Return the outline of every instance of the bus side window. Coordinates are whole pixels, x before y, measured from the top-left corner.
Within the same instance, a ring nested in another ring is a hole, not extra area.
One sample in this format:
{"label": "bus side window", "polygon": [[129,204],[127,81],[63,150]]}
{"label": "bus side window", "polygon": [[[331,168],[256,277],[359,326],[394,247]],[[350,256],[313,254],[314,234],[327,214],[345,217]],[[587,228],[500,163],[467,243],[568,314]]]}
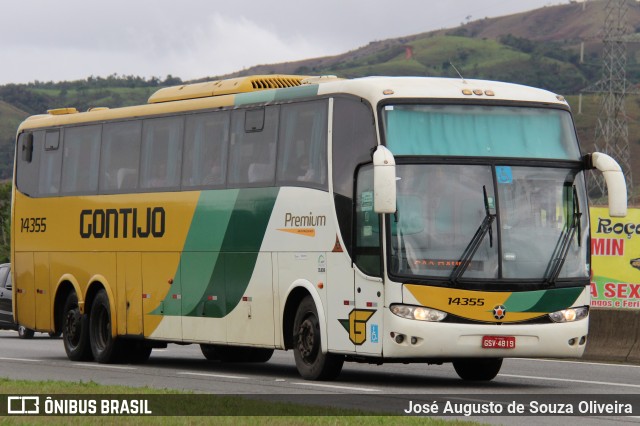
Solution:
{"label": "bus side window", "polygon": [[367,275],[381,277],[381,264],[382,260],[380,247],[380,229],[379,214],[375,213],[373,201],[373,170],[372,166],[368,165],[359,169],[357,178],[356,205],[356,223],[355,228],[356,232],[355,239],[354,260],[359,269]]}
{"label": "bus side window", "polygon": [[66,194],[73,193],[96,193],[98,185],[98,177],[101,133],[102,125],[72,127],[65,129],[64,136],[64,156],[63,161],[64,165],[62,173],[62,187],[61,192]]}
{"label": "bus side window", "polygon": [[[230,186],[246,187],[251,186],[266,186],[274,184],[275,168],[276,141],[278,126],[279,106],[269,106],[264,108],[249,110],[235,110],[232,115],[232,129],[230,145],[228,182]],[[257,111],[264,111],[264,120],[261,124],[260,115]]]}
{"label": "bus side window", "polygon": [[125,122],[109,123],[103,126],[101,154],[101,163],[100,193],[129,192],[136,190],[138,183],[138,174],[142,127],[141,121],[129,121]]}
{"label": "bus side window", "polygon": [[58,193],[60,188],[62,155],[62,149],[59,149],[60,143],[60,134],[59,130],[45,131],[44,142],[42,148],[39,175],[38,193],[45,196],[50,195],[54,195]]}
{"label": "bus side window", "polygon": [[184,116],[144,120],[143,131],[140,184],[142,188],[155,189],[178,189],[180,184],[182,157],[182,148]]}
{"label": "bus side window", "polygon": [[[21,133],[18,138],[18,158],[16,162],[16,185],[18,190],[24,194],[32,196],[37,195],[38,189],[39,166],[41,153],[44,142],[44,131],[38,131],[33,133]],[[30,149],[31,151],[30,158],[20,154]]]}
{"label": "bus side window", "polygon": [[370,106],[357,98],[337,97],[334,101],[333,115],[332,160],[333,184],[338,221],[347,252],[352,255],[352,223],[353,217],[354,175],[357,165],[372,161],[371,151],[377,144],[373,112]]}
{"label": "bus side window", "polygon": [[230,120],[230,115],[228,111],[192,115],[187,117],[185,135],[182,174],[182,187],[188,187],[209,186],[222,187],[225,182]]}
{"label": "bus side window", "polygon": [[278,144],[278,170],[277,174],[278,184],[283,185],[287,184],[316,186],[327,188],[327,100],[282,105]]}

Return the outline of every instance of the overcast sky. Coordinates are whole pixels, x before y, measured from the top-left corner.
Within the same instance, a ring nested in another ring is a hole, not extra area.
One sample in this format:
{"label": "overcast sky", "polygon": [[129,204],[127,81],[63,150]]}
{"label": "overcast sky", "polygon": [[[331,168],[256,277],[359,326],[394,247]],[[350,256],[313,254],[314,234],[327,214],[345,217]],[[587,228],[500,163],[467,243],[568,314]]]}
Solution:
{"label": "overcast sky", "polygon": [[105,77],[111,74],[166,77],[169,73],[185,80],[234,72],[255,65],[299,60],[342,53],[362,46],[374,41],[456,26],[465,21],[510,14],[569,1],[553,0],[331,0],[316,1],[286,0],[110,0],[106,1],[74,0],[0,0],[0,84],[83,79],[92,75]]}

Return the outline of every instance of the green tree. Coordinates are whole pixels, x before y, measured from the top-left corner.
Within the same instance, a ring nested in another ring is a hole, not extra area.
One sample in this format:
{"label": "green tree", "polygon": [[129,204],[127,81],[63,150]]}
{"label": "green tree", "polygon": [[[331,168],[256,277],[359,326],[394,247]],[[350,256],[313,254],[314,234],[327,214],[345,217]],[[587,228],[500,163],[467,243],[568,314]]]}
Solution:
{"label": "green tree", "polygon": [[11,200],[12,186],[11,182],[7,182],[0,184],[0,263],[6,263],[10,261],[10,255],[11,251],[10,247],[11,241]]}

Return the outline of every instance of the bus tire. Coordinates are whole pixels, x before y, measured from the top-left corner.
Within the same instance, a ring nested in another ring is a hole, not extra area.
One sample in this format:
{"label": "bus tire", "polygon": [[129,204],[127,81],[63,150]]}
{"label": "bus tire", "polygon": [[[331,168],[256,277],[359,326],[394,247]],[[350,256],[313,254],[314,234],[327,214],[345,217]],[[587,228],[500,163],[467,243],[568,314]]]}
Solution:
{"label": "bus tire", "polygon": [[87,361],[92,359],[92,354],[89,339],[89,324],[88,315],[80,313],[77,296],[75,293],[70,293],[66,300],[63,309],[63,321],[62,328],[63,344],[68,358],[73,361]]}
{"label": "bus tire", "polygon": [[503,360],[502,358],[470,358],[466,359],[459,359],[452,362],[455,370],[461,379],[472,381],[489,381],[495,378],[500,371]]}
{"label": "bus tire", "polygon": [[19,338],[24,339],[30,339],[34,337],[34,330],[30,329],[27,328],[19,324],[18,329],[18,334]]}
{"label": "bus tire", "polygon": [[112,363],[119,362],[124,354],[123,351],[123,341],[113,338],[112,333],[112,325],[109,301],[106,291],[102,289],[97,294],[92,304],[90,315],[89,328],[89,338],[91,351],[95,360],[100,363]]}
{"label": "bus tire", "polygon": [[220,361],[220,358],[216,349],[216,345],[208,344],[200,344],[201,351],[205,358],[210,361]]}
{"label": "bus tire", "polygon": [[298,371],[303,378],[307,380],[331,380],[336,378],[340,374],[344,361],[344,357],[334,354],[322,352],[320,326],[316,306],[311,296],[306,296],[299,305],[295,316],[293,330],[293,341],[294,357]]}

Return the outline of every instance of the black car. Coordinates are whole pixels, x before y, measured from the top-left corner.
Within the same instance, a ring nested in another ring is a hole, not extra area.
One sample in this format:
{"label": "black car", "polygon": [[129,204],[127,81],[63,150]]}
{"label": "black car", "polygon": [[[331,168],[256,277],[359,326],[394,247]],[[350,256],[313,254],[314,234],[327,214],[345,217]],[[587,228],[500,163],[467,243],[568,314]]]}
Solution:
{"label": "black car", "polygon": [[17,330],[20,338],[28,339],[34,337],[34,330],[26,328],[15,323],[13,319],[12,306],[12,287],[11,266],[8,262],[4,264],[0,264],[0,329]]}

